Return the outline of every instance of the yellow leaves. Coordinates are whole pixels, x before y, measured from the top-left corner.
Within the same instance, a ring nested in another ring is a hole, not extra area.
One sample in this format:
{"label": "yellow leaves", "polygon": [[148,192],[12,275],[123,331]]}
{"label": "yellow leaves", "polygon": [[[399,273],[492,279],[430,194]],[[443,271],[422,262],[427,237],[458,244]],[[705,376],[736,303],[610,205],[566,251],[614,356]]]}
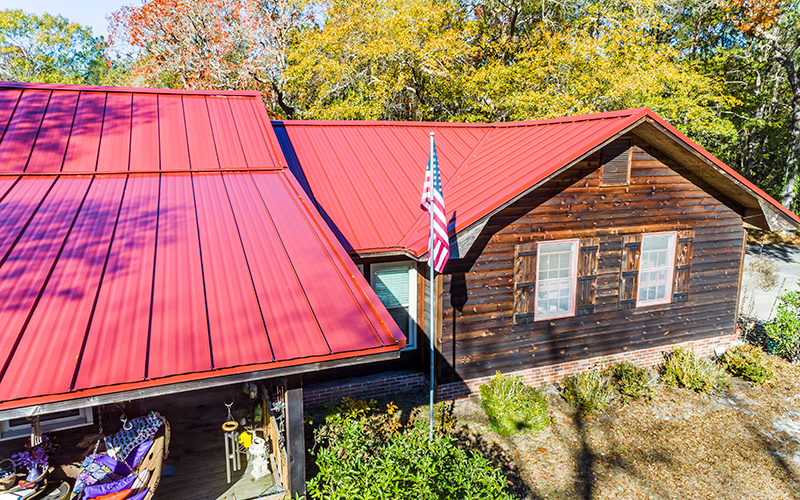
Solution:
{"label": "yellow leaves", "polygon": [[377,2],[357,0],[337,0],[332,3],[321,28],[310,28],[301,33],[291,51],[288,84],[291,91],[306,98],[304,117],[354,119],[402,118],[421,119],[425,114],[424,108],[428,92],[438,90],[451,75],[454,64],[468,53],[469,48],[459,27],[461,14],[455,1],[412,0],[388,0]]}

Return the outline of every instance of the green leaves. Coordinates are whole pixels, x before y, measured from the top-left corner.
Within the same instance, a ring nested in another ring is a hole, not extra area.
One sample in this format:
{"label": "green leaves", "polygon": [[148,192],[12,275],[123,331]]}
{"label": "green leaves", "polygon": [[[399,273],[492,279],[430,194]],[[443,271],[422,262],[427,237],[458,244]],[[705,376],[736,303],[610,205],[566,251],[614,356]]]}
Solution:
{"label": "green leaves", "polygon": [[85,84],[100,84],[106,69],[105,40],[93,37],[91,29],[71,22],[61,16],[28,14],[18,9],[0,10],[0,79],[14,81],[50,83]]}
{"label": "green leaves", "polygon": [[765,327],[769,340],[768,347],[771,347],[770,352],[781,355],[793,363],[800,361],[800,291],[794,290],[780,295],[776,317],[767,323]]}
{"label": "green leaves", "polygon": [[447,434],[436,434],[432,442],[428,438],[428,423],[419,419],[401,427],[390,411],[380,412],[350,403],[327,417],[325,425],[315,431],[316,444],[314,453],[319,472],[308,484],[308,491],[312,498],[325,499],[343,499],[441,500],[454,498],[463,499],[510,499],[502,474],[483,457],[466,452],[457,446],[455,438]]}

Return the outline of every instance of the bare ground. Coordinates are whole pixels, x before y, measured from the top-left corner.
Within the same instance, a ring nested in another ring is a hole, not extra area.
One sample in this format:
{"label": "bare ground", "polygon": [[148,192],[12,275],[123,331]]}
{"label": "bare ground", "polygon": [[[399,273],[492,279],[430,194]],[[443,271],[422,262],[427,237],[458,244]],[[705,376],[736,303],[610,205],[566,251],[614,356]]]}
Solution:
{"label": "bare ground", "polygon": [[623,406],[617,402],[604,411],[585,418],[575,415],[553,386],[546,387],[553,424],[538,434],[520,434],[510,437],[499,436],[490,430],[477,399],[456,402],[453,409],[460,435],[466,444],[491,459],[506,472],[511,488],[518,498],[535,499],[800,499],[800,368],[773,357],[778,369],[774,386],[757,386],[733,377],[729,390],[717,395],[699,395],[687,390],[659,387],[653,400],[633,402]]}

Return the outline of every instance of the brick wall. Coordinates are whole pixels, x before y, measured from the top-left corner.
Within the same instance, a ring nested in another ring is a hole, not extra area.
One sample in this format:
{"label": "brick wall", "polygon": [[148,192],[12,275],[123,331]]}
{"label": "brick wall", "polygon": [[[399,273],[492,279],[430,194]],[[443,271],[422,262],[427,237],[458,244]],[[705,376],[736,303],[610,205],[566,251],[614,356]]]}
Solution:
{"label": "brick wall", "polygon": [[423,377],[420,373],[406,372],[394,372],[377,376],[353,378],[305,387],[303,393],[305,407],[312,409],[318,408],[328,401],[340,400],[346,397],[357,399],[366,399],[383,396],[384,395],[418,391],[424,386],[427,387],[427,382],[423,382]]}
{"label": "brick wall", "polygon": [[[728,347],[739,338],[738,332],[725,336],[720,336],[677,344],[673,344],[628,352],[624,351],[616,354],[521,370],[509,374],[522,376],[526,383],[536,386],[557,381],[566,376],[589,369],[598,364],[613,363],[626,360],[640,366],[653,366],[661,363],[664,354],[678,347],[692,348],[699,356],[711,356],[717,347]],[[304,388],[304,403],[307,408],[312,409],[318,408],[328,401],[340,400],[346,397],[365,399],[400,393],[427,390],[428,381],[422,374],[410,372],[393,372],[375,376],[354,378],[314,385]],[[491,377],[482,377],[465,381],[441,385],[437,389],[437,400],[463,399],[478,394],[479,387]]]}
{"label": "brick wall", "polygon": [[[726,348],[739,338],[738,332],[730,335],[713,337],[705,339],[626,352],[625,351],[611,355],[585,359],[576,361],[521,370],[509,374],[522,376],[526,383],[535,386],[554,382],[569,375],[590,369],[598,364],[614,363],[627,360],[639,366],[654,366],[661,363],[665,354],[679,347],[684,347],[692,349],[701,357],[713,355],[716,347]],[[437,388],[437,400],[463,399],[478,394],[479,388],[482,384],[488,381],[491,377],[482,377],[459,382],[444,384]]]}

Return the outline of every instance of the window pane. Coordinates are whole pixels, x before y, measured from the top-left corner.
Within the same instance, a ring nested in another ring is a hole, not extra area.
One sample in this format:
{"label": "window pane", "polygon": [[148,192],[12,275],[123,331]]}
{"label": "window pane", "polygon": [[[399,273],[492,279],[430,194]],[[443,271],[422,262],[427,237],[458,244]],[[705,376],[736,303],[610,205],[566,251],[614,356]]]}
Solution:
{"label": "window pane", "polygon": [[551,243],[543,244],[539,245],[539,251],[540,255],[550,254],[553,253],[568,252],[572,251],[573,243],[568,242],[566,243]]}
{"label": "window pane", "polygon": [[409,333],[410,317],[409,313],[408,308],[390,308],[387,309],[389,313],[395,321],[402,332],[408,337]]}
{"label": "window pane", "polygon": [[642,239],[642,251],[645,252],[655,250],[669,250],[669,244],[672,239],[673,235],[667,234],[661,235],[645,235]]}
{"label": "window pane", "polygon": [[406,266],[398,266],[396,267],[374,268],[374,289],[379,299],[386,307],[401,306],[407,306],[409,302],[409,268]]}
{"label": "window pane", "polygon": [[572,279],[557,280],[541,283],[538,289],[537,296],[537,314],[545,316],[556,316],[568,313],[570,309],[570,302],[572,294]]}

